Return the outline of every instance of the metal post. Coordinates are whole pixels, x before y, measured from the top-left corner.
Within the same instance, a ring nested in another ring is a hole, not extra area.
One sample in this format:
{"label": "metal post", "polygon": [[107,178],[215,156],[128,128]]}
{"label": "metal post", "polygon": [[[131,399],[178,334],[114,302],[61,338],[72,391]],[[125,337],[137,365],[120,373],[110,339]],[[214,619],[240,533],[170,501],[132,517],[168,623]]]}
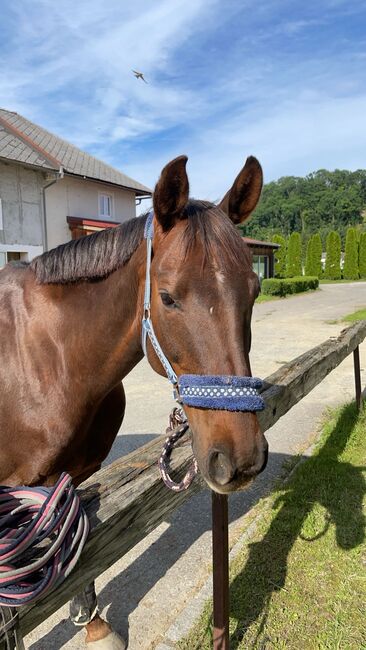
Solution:
{"label": "metal post", "polygon": [[212,529],[213,551],[213,650],[229,650],[229,572],[228,549],[228,500],[227,496],[212,492]]}
{"label": "metal post", "polygon": [[354,362],[355,389],[356,395],[356,404],[359,411],[361,411],[362,404],[361,389],[361,378],[360,365],[359,346],[357,346],[353,352]]}

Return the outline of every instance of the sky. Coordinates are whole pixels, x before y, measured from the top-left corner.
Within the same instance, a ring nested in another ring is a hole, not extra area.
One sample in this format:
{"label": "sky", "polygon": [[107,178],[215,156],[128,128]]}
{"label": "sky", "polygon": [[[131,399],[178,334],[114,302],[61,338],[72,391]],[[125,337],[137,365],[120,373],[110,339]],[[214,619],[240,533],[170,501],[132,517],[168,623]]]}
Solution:
{"label": "sky", "polygon": [[[20,114],[116,167],[152,189],[163,166],[177,155],[187,154],[192,197],[216,201],[229,189],[248,155],[255,155],[261,162],[266,182],[288,175],[302,176],[320,168],[353,170],[366,167],[366,3],[362,0],[262,0],[258,2],[242,0],[74,0],[0,0],[0,106]],[[147,83],[135,78],[132,69],[144,72]]]}

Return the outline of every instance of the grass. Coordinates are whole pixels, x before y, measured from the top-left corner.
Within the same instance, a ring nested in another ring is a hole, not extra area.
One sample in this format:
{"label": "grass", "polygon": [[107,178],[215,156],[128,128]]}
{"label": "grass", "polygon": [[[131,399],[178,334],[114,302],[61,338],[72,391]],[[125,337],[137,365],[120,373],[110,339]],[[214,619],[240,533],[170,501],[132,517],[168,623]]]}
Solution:
{"label": "grass", "polygon": [[342,283],[343,284],[345,283],[366,282],[366,278],[362,278],[355,280],[349,280],[345,279],[333,280],[322,278],[324,279],[319,279],[319,283],[322,284],[338,284]]}
{"label": "grass", "polygon": [[359,310],[344,317],[343,320],[349,322],[354,322],[366,319],[366,308]]}
{"label": "grass", "polygon": [[[253,649],[264,650],[360,650],[366,648],[366,619],[364,609],[366,590],[365,505],[365,465],[366,407],[360,417],[354,405],[348,405],[328,415],[313,456],[296,467],[287,482],[278,486],[274,493],[257,506],[261,511],[260,521],[253,536],[243,548],[231,566],[230,649],[235,650]],[[177,646],[183,650],[208,650],[212,648],[211,620],[212,603],[207,603],[204,614],[190,635]]]}
{"label": "grass", "polygon": [[323,321],[327,324],[333,325],[336,324],[344,322],[351,322],[351,323],[366,319],[366,308],[362,309],[347,315],[340,319]]}
{"label": "grass", "polygon": [[261,303],[275,300],[279,300],[282,299],[278,296],[274,296],[263,294],[259,294],[255,302],[257,303]]}

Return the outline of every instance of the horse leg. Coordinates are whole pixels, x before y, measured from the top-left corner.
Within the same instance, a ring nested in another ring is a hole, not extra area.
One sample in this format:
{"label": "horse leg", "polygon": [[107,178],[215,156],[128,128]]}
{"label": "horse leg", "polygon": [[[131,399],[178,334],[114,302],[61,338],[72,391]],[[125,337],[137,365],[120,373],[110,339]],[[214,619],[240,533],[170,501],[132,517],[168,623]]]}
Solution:
{"label": "horse leg", "polygon": [[126,646],[125,642],[117,633],[113,631],[110,625],[99,616],[98,611],[97,599],[95,591],[95,585],[93,581],[85,588],[83,592],[73,598],[70,604],[70,620],[77,626],[81,626],[85,627],[87,632],[86,641],[89,650],[125,650]]}
{"label": "horse leg", "polygon": [[[107,456],[123,420],[125,408],[125,398],[123,386],[119,384],[105,397],[98,410],[88,433],[87,442],[86,462],[87,466],[94,464],[94,469],[88,474],[90,475],[99,468],[101,463]],[[70,618],[75,625],[86,627],[86,643],[89,650],[125,650],[127,644],[117,633],[113,631],[110,625],[99,616],[94,581],[86,587],[82,593],[74,597],[70,604]],[[93,459],[87,457],[92,449]],[[82,480],[88,477],[84,475]]]}

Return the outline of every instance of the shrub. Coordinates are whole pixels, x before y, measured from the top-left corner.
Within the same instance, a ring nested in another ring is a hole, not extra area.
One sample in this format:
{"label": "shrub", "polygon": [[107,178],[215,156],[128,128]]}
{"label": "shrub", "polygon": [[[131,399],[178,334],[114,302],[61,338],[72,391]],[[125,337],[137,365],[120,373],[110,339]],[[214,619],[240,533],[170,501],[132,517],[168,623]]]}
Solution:
{"label": "shrub", "polygon": [[308,276],[313,276],[314,274],[313,253],[313,237],[310,237],[309,241],[308,241],[306,253],[305,270],[305,275]]}
{"label": "shrub", "polygon": [[287,254],[286,275],[288,278],[300,276],[302,275],[301,254],[301,238],[299,232],[293,232],[290,236],[288,244]]}
{"label": "shrub", "polygon": [[280,248],[274,252],[275,262],[274,271],[274,275],[279,278],[284,278],[286,275],[286,266],[287,244],[286,239],[280,235],[275,235],[271,238],[274,243],[280,244]]}
{"label": "shrub", "polygon": [[319,281],[317,277],[300,276],[296,277],[283,279],[275,278],[270,278],[262,280],[261,289],[263,294],[283,297],[287,295],[317,289],[319,285]]}
{"label": "shrub", "polygon": [[366,280],[366,232],[365,232],[361,234],[359,248],[359,273],[361,278],[365,278]]}
{"label": "shrub", "polygon": [[313,235],[313,243],[312,247],[313,265],[314,271],[310,275],[320,278],[322,275],[322,265],[321,261],[322,255],[322,243],[321,238],[319,233]]}
{"label": "shrub", "polygon": [[327,236],[326,247],[326,260],[324,276],[325,278],[333,280],[337,280],[341,278],[340,257],[341,259],[341,239],[339,233],[335,231],[331,231]]}
{"label": "shrub", "polygon": [[343,278],[350,280],[355,280],[359,278],[358,261],[358,246],[356,232],[354,228],[350,227],[347,230],[346,238],[345,251],[344,265],[343,272]]}

